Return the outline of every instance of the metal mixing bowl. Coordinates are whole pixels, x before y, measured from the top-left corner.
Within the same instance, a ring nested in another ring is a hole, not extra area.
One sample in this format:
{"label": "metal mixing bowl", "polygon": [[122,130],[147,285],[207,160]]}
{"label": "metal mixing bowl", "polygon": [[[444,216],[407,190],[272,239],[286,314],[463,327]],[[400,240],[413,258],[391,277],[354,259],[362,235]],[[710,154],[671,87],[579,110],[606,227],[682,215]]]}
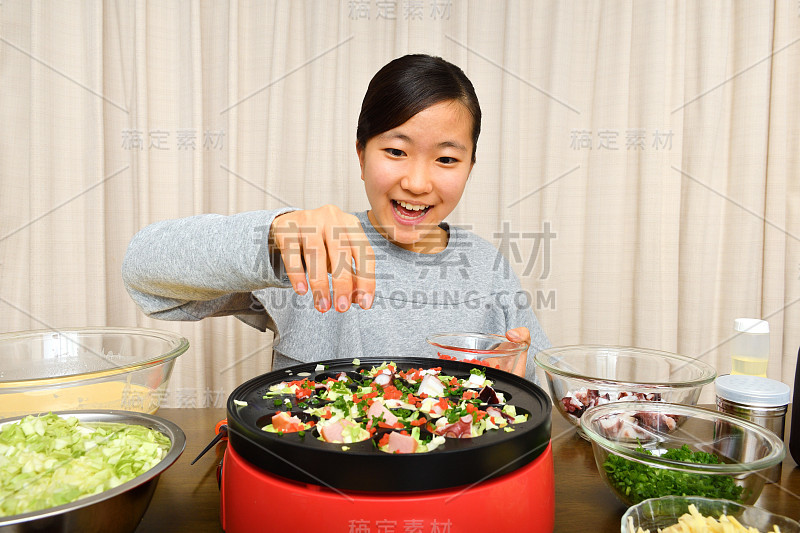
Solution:
{"label": "metal mixing bowl", "polygon": [[[160,475],[176,461],[185,448],[185,435],[179,427],[170,421],[148,414],[109,410],[111,411],[67,411],[55,413],[61,416],[73,416],[84,422],[111,423],[121,423],[144,426],[161,432],[171,440],[171,446],[164,458],[150,470],[112,489],[66,504],[37,511],[0,518],[0,533],[58,532],[63,533],[124,533],[133,532],[139,524],[152,498]],[[0,420],[0,426],[17,421],[24,417]]]}

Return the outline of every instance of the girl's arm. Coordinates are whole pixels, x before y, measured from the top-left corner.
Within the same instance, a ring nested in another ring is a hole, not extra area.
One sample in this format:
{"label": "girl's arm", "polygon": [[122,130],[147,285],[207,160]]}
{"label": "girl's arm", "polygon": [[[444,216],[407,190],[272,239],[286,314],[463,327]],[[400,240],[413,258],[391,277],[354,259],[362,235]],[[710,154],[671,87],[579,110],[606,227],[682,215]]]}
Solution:
{"label": "girl's arm", "polygon": [[269,233],[273,218],[291,209],[258,211],[226,216],[209,214],[155,223],[146,227],[136,234],[129,245],[122,267],[123,280],[127,290],[137,304],[148,316],[171,320],[197,320],[205,317],[229,314],[247,315],[264,314],[264,310],[251,295],[252,291],[268,287],[290,287],[288,280],[282,273],[282,264],[270,253]]}

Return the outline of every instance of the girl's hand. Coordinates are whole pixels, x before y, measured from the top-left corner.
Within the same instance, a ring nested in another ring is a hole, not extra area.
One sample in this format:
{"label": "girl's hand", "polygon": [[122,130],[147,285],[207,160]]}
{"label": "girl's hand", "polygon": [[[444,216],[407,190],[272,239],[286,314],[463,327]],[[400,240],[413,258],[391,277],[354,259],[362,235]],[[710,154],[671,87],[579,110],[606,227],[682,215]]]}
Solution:
{"label": "girl's hand", "polygon": [[[524,378],[527,364],[527,347],[520,355],[515,363],[512,359],[510,355],[506,355],[495,357],[489,357],[483,360],[487,363],[500,369],[517,375]],[[510,342],[503,342],[494,347],[495,350],[506,350],[515,348],[515,344],[520,343],[526,343],[529,348],[530,344],[530,331],[525,327],[521,327],[510,330],[506,333],[506,337]]]}
{"label": "girl's hand", "polygon": [[[521,327],[513,329],[506,332],[506,338],[513,342],[523,342],[530,346],[531,339],[529,330],[525,327]],[[522,353],[521,353],[512,372],[513,373],[521,377],[525,377],[527,362],[527,349]]]}
{"label": "girl's hand", "polygon": [[[317,209],[296,211],[280,215],[273,220],[270,232],[270,240],[280,251],[287,274],[294,290],[302,296],[311,288],[316,309],[323,313],[329,310],[332,303],[338,312],[345,312],[353,302],[365,309],[371,308],[375,289],[375,254],[356,216],[343,212],[337,206],[327,205]],[[333,296],[330,294],[328,274],[332,275]]]}
{"label": "girl's hand", "polygon": [[506,332],[506,338],[513,342],[522,342],[527,343],[529,346],[531,341],[529,329],[525,327],[520,327],[518,328],[512,329]]}

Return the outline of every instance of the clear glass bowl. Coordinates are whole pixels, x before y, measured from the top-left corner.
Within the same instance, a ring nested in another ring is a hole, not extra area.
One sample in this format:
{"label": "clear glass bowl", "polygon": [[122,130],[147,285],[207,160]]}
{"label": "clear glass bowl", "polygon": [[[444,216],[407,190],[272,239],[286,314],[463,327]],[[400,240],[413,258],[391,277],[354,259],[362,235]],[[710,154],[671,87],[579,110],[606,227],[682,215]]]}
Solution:
{"label": "clear glass bowl", "polygon": [[[618,498],[629,506],[650,498],[672,495],[702,496],[733,500],[743,504],[752,504],[757,500],[767,479],[767,471],[782,461],[785,455],[785,446],[780,438],[767,429],[738,417],[694,406],[653,402],[616,402],[594,407],[586,411],[581,419],[582,429],[592,443],[595,460],[601,477]],[[719,458],[721,464],[705,464],[662,457],[667,451],[685,445],[693,452],[711,453]]]}
{"label": "clear glass bowl", "polygon": [[727,500],[687,496],[666,496],[646,500],[629,508],[621,520],[621,533],[635,533],[640,527],[644,530],[656,533],[659,528],[665,528],[676,524],[681,516],[688,513],[688,505],[694,505],[699,513],[705,516],[710,516],[717,520],[722,515],[732,516],[744,526],[756,528],[762,533],[773,532],[773,526],[777,525],[782,533],[800,533],[800,524],[794,520],[784,516],[775,514],[757,507],[740,504]]}
{"label": "clear glass bowl", "polygon": [[550,394],[556,409],[571,423],[580,429],[580,417],[591,406],[618,400],[648,400],[693,405],[697,403],[703,386],[712,382],[716,376],[716,370],[711,365],[690,357],[672,353],[642,348],[594,345],[572,345],[542,350],[536,354],[534,360],[537,365],[544,369]]}
{"label": "clear glass bowl", "polygon": [[529,342],[512,342],[502,335],[477,333],[452,332],[454,333],[440,333],[431,335],[425,340],[434,347],[439,358],[477,362],[509,372],[515,372],[524,375],[525,361],[520,356],[528,350]]}
{"label": "clear glass bowl", "polygon": [[187,350],[189,345],[186,339],[169,332],[137,328],[74,328],[60,331],[45,330],[0,334],[0,418],[12,417],[51,411],[113,409],[150,413],[155,413],[162,401],[176,358]]}

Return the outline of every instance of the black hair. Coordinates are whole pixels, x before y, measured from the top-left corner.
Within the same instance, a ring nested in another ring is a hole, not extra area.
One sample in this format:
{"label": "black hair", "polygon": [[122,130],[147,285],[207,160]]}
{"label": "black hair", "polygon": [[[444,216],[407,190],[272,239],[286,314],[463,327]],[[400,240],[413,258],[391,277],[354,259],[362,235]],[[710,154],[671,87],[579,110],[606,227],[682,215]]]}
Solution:
{"label": "black hair", "polygon": [[414,54],[400,57],[392,61],[379,70],[370,82],[361,107],[356,134],[358,146],[365,149],[368,140],[402,124],[421,111],[440,102],[454,100],[463,104],[472,116],[472,139],[473,143],[472,162],[474,163],[481,122],[481,111],[473,85],[462,70],[457,66],[439,57],[421,54]]}

